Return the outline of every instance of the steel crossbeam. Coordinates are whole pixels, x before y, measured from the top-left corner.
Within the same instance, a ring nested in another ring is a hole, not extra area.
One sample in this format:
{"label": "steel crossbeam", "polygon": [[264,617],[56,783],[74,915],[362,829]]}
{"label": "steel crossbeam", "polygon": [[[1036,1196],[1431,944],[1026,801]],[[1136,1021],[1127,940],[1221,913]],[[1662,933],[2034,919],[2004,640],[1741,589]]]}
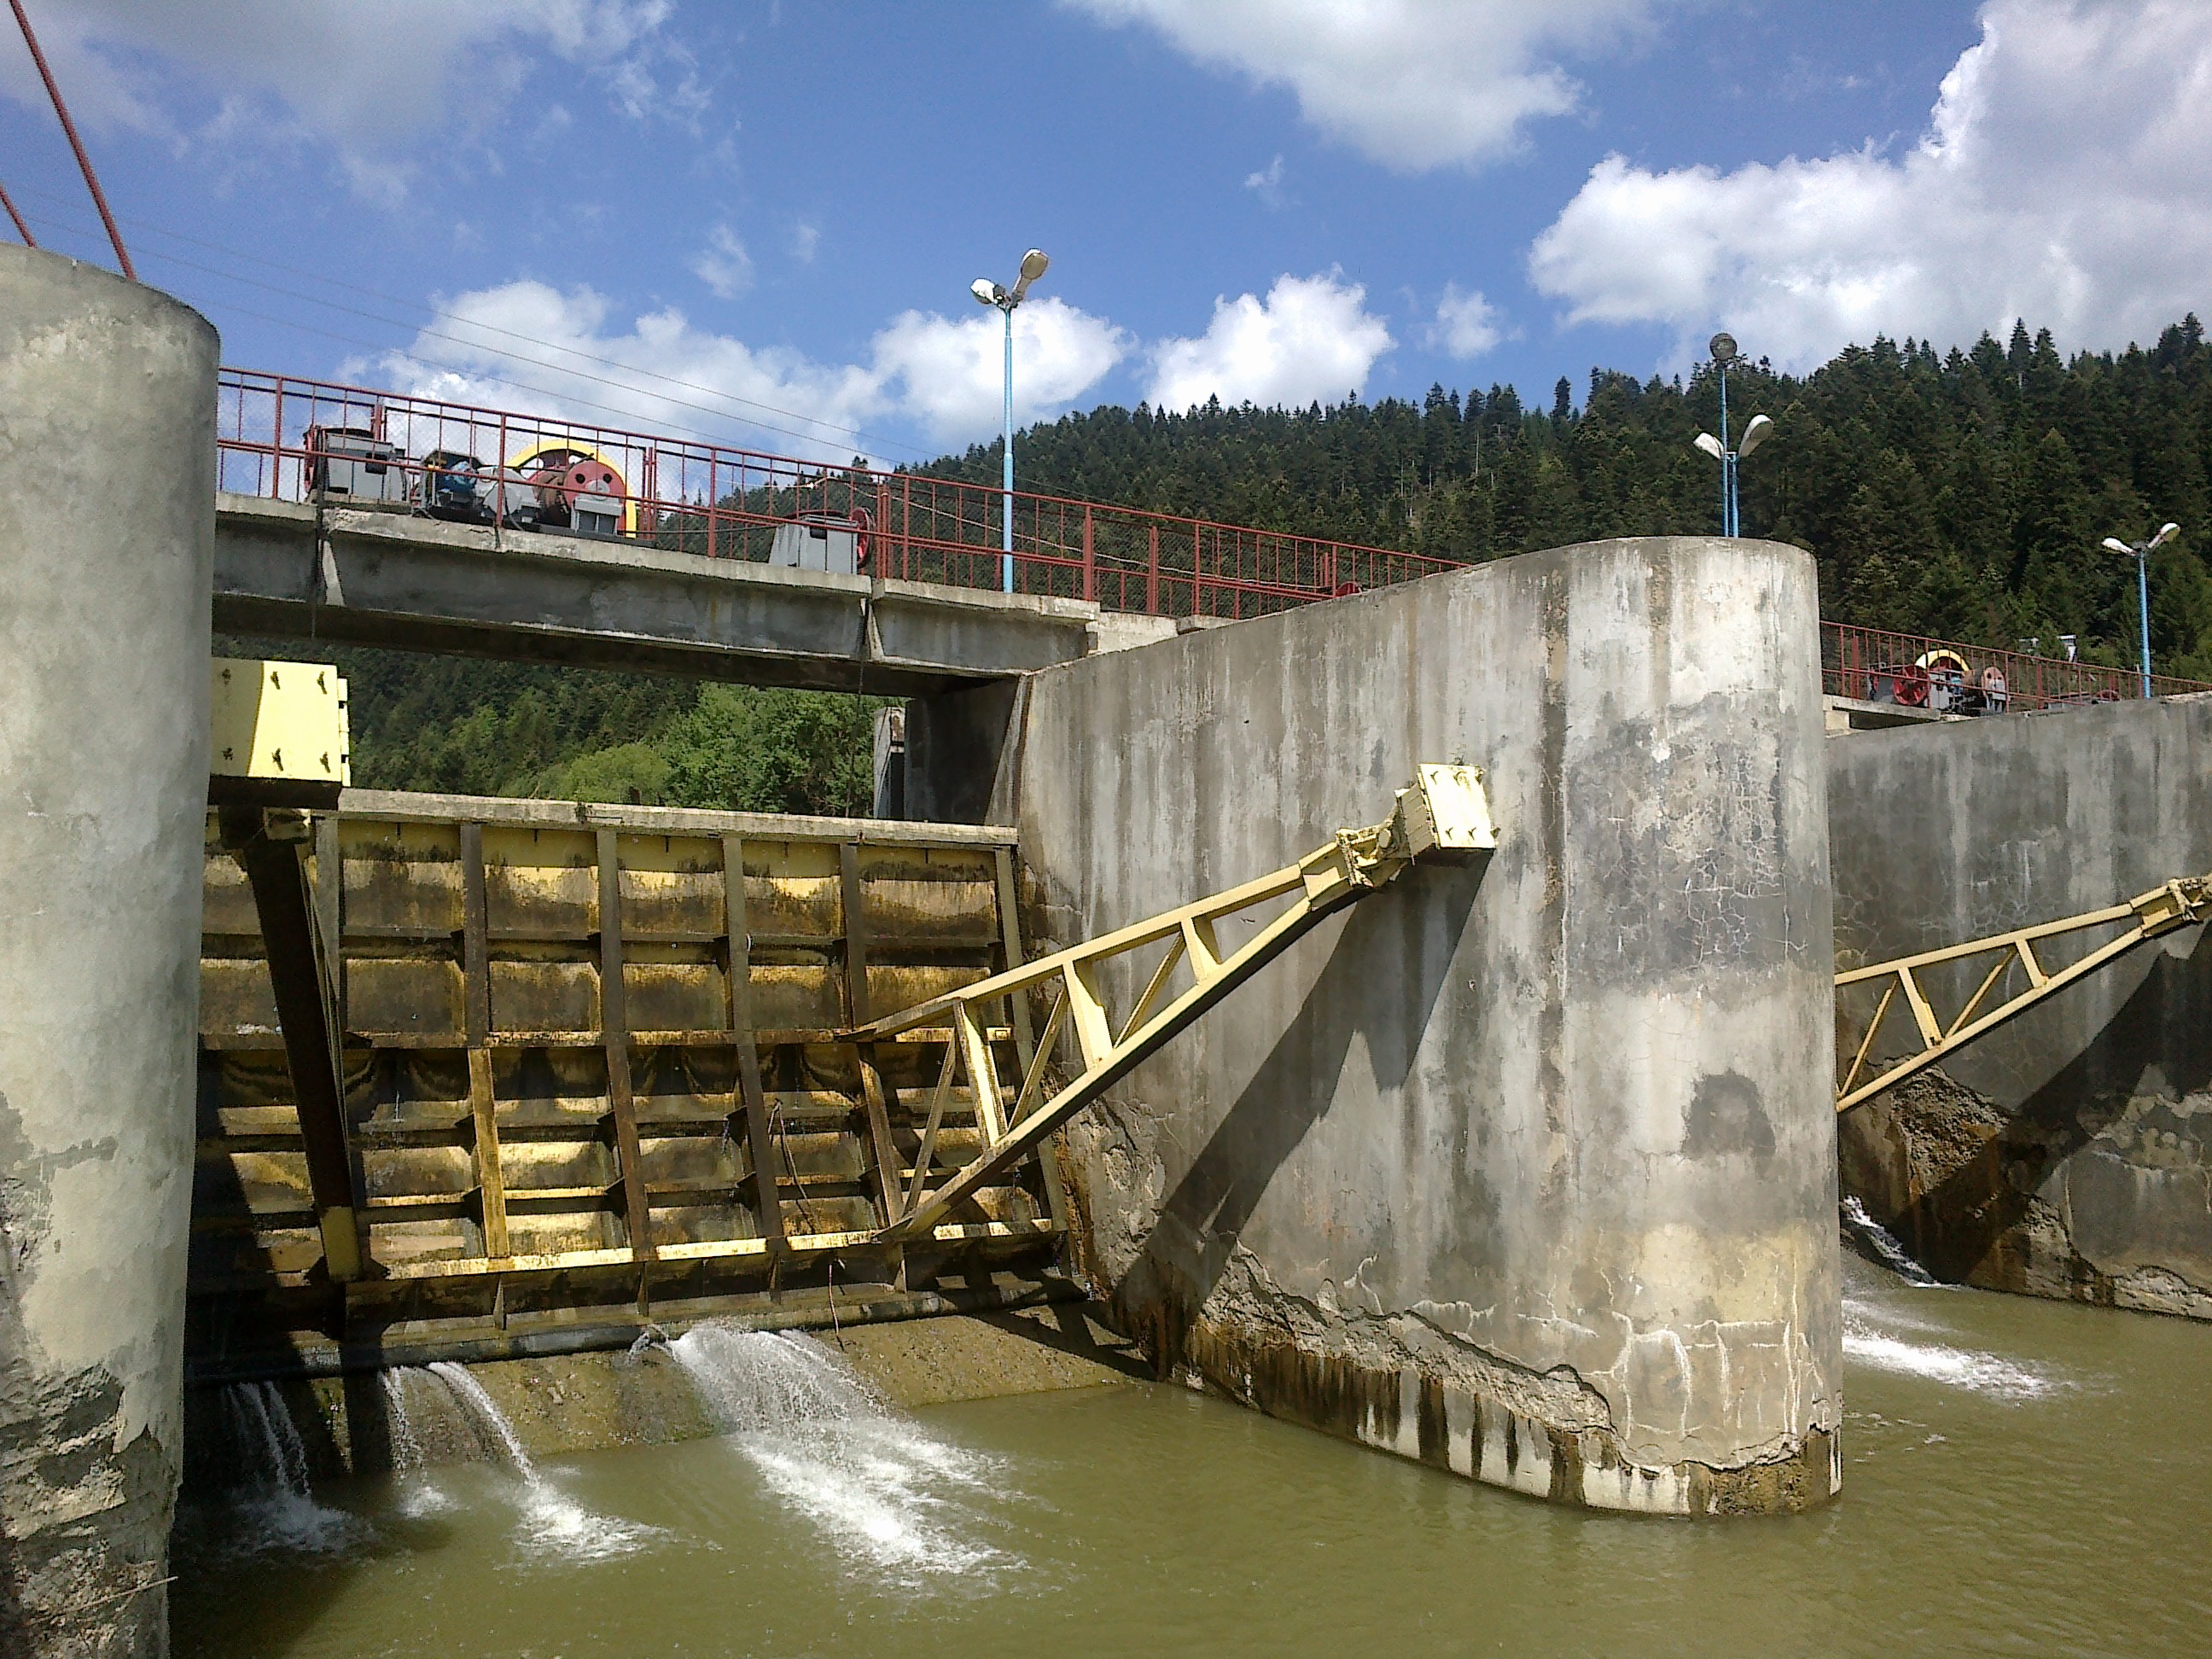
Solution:
{"label": "steel crossbeam", "polygon": [[[1479,769],[1424,764],[1383,823],[1338,832],[1328,842],[1279,870],[906,1009],[844,1035],[862,1042],[927,1028],[944,1030],[945,1046],[913,1170],[895,1217],[876,1237],[886,1243],[922,1234],[1297,940],[1325,916],[1382,888],[1417,862],[1463,862],[1496,843]],[[990,1039],[990,1026],[1020,1022],[990,1018],[994,1006],[1051,992],[1058,991],[1009,1103]],[[926,1190],[954,1086],[964,1077],[972,1092],[981,1154],[935,1188]],[[1133,1001],[1115,1019],[1104,987],[1106,964],[1155,945],[1164,951]],[[1224,949],[1218,925],[1240,912],[1285,897],[1291,901],[1240,947]],[[1075,1077],[1054,1085],[1054,1056],[1066,1036],[1081,1062]],[[1181,968],[1188,984],[1171,994]]]}
{"label": "steel crossbeam", "polygon": [[[1838,973],[1835,988],[1887,982],[1850,1064],[1837,1088],[1837,1109],[1840,1114],[1903,1081],[2069,987],[2091,975],[2142,944],[2182,927],[2212,921],[2212,875],[2170,880],[2124,902],[2085,913]],[[1984,957],[1992,958],[1975,992],[1948,1022],[1939,1017],[1919,975],[1928,969]],[[1862,1083],[1875,1043],[1892,1008],[1900,998],[1912,1016],[1920,1046]],[[2125,923],[2125,930],[2060,969],[2049,969],[2037,954],[2038,944],[2090,928]],[[2023,971],[2025,988],[1992,1006],[1988,998],[2015,966]]]}

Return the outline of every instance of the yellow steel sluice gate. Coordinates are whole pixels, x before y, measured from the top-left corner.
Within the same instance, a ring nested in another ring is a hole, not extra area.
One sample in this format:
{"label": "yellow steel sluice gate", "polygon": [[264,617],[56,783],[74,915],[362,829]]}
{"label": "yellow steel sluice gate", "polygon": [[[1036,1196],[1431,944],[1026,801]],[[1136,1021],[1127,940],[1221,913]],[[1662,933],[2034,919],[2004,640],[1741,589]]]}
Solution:
{"label": "yellow steel sluice gate", "polygon": [[[1382,823],[1343,833],[1285,869],[1032,963],[1024,962],[1011,830],[350,792],[303,764],[317,721],[343,723],[343,682],[313,665],[217,665],[219,726],[207,851],[190,1351],[202,1375],[289,1346],[347,1342],[386,1356],[489,1330],[530,1334],[754,1304],[846,1274],[902,1290],[952,1267],[969,1288],[995,1268],[1047,1272],[1067,1231],[1049,1133],[1326,916],[1425,860],[1460,860],[1494,843],[1477,771],[1425,766]],[[1132,1006],[1109,1014],[1100,965],[1157,956]],[[1273,912],[1243,947],[1224,951],[1215,921],[1258,907]]]}
{"label": "yellow steel sluice gate", "polygon": [[[264,775],[216,776],[211,792],[203,946],[198,1145],[190,1285],[196,1362],[285,1340],[540,1322],[764,1291],[774,1279],[819,1277],[831,1257],[864,1249],[888,1220],[921,1138],[911,1103],[935,1078],[944,1029],[866,1043],[848,1035],[878,1014],[938,997],[1021,961],[1010,832],[996,830],[348,792],[333,811],[267,805],[286,790]],[[1048,1152],[1007,1169],[917,1244],[968,1261],[1049,1258],[1066,1227]],[[973,1091],[955,1091],[935,1151],[949,1166],[977,1150]],[[1013,1062],[1012,1030],[982,1031]]]}

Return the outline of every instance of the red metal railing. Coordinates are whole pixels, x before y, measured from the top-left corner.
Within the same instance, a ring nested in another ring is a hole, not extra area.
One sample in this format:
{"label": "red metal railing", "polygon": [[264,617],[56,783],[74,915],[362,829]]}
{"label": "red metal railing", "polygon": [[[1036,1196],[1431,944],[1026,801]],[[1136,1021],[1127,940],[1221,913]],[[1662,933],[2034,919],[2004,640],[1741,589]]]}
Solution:
{"label": "red metal railing", "polygon": [[[309,429],[356,428],[398,453],[379,463],[394,507],[420,507],[456,464],[424,465],[432,454],[473,457],[492,472],[550,445],[593,452],[622,474],[629,492],[622,532],[647,544],[765,562],[778,527],[826,518],[854,527],[865,574],[988,590],[1001,586],[1002,491],[964,482],[804,461],[697,441],[229,368],[219,381],[218,489],[280,499],[307,501],[327,451],[310,447]],[[1394,550],[1018,491],[1012,501],[1014,591],[1095,600],[1104,608],[1171,616],[1248,617],[1456,568],[1452,562]]]}
{"label": "red metal railing", "polygon": [[[834,466],[707,442],[253,371],[223,368],[219,380],[218,489],[281,499],[309,500],[322,452],[309,446],[310,428],[356,428],[397,452],[383,465],[387,507],[416,510],[455,463],[424,464],[441,451],[501,469],[549,445],[592,451],[621,472],[629,490],[621,532],[649,545],[764,562],[779,527],[825,518],[853,527],[866,574],[991,590],[1000,587],[1003,493],[996,488],[908,473]],[[1013,495],[1014,591],[1094,600],[1105,609],[1168,616],[1248,617],[1458,568],[1453,562],[1369,546],[1018,491]],[[2130,672],[1824,622],[1824,679],[1831,695],[1887,701],[1896,670],[1943,650],[1963,660],[1973,684],[1992,666],[2003,677],[2011,708],[2040,708],[2065,702],[2139,696],[2140,678]],[[2157,695],[2212,689],[2197,682],[2154,678]]]}
{"label": "red metal railing", "polygon": [[[1933,665],[1956,670],[1955,665],[1941,662],[1939,653],[1965,662],[1964,684],[1978,690],[1990,669],[2001,676],[2007,707],[2014,710],[2032,710],[2084,702],[2133,699],[2142,696],[2142,679],[2137,672],[1826,622],[1822,623],[1824,689],[1828,694],[1864,701],[1893,702],[1900,670]],[[2161,696],[2212,690],[2211,684],[2154,675],[2153,694]]]}

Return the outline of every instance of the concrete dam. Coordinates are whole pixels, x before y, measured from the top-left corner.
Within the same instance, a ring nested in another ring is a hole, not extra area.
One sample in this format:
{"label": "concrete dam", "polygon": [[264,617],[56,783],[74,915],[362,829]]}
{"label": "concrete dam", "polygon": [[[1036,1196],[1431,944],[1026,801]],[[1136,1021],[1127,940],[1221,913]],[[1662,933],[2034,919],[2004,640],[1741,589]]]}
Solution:
{"label": "concrete dam", "polygon": [[[1274,1455],[1310,1473],[1333,1436],[1451,1474],[1570,1510],[1716,1519],[1850,1508],[1854,1438],[1887,1448],[1910,1406],[1854,1418],[1845,1360],[1913,1346],[1838,1231],[1840,1205],[1942,1281],[2183,1317],[2140,1338],[2180,1370],[2212,1308],[2205,1112],[2212,1073],[2212,955],[2191,921],[1839,1119],[1839,1069],[1884,1045],[1836,973],[2099,907],[2212,864],[2212,698],[2188,696],[1856,730],[1825,691],[1814,561],[1777,543],[1676,536],[1591,542],[1184,628],[1071,595],[1003,595],[380,514],[219,497],[213,331],[165,295],[48,254],[0,246],[0,448],[43,495],[0,495],[0,626],[17,672],[0,715],[8,926],[0,939],[0,1182],[7,1232],[0,1628],[27,1653],[154,1654],[194,1575],[228,1585],[222,1557],[168,1553],[179,1487],[219,1492],[256,1459],[259,1513],[347,1547],[321,1486],[471,1463],[500,1471],[526,1536],[607,1571],[689,1523],[613,1513],[550,1461],[625,1446],[664,1491],[690,1491],[708,1437],[745,1445],[763,1493],[848,1492],[862,1552],[912,1536],[980,1573],[1041,1543],[979,1545],[994,1468],[902,1410],[1139,1376],[1310,1431]],[[210,799],[210,660],[216,627],[905,696],[903,742],[865,820],[337,790],[289,818]],[[1017,1131],[1025,1112],[1267,933],[1264,903],[1185,918],[1165,951],[1069,968],[1061,996],[963,994],[1332,848],[1431,766],[1478,774],[1496,845],[1363,892],[942,1207],[916,1207]],[[298,915],[281,927],[265,898],[266,859],[296,872]],[[1097,1456],[1156,1432],[1102,1407]],[[785,1525],[759,1505],[730,1523],[766,1549]],[[1686,1529],[1752,1541],[1819,1522]]]}

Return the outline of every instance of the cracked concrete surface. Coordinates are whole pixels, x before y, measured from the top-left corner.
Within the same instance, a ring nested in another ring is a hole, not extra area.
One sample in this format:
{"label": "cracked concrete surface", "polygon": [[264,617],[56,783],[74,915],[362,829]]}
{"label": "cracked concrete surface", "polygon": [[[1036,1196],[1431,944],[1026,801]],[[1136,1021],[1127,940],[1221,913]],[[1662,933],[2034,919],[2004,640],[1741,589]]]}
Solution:
{"label": "cracked concrete surface", "polygon": [[1266,871],[1382,811],[1418,761],[1462,761],[1485,768],[1500,848],[1483,866],[1423,871],[1332,921],[1130,1077],[1068,1141],[1097,1280],[1161,1364],[1275,1413],[1540,1496],[1605,1507],[1710,1513],[1804,1507],[1835,1489],[1839,1343],[1828,1040],[1830,937],[1815,611],[1809,560],[1794,549],[1679,538],[1608,542],[1527,556],[1049,670],[1030,681],[1013,741],[988,757],[927,737],[987,726],[975,709],[917,703],[909,717],[912,799],[981,796],[960,768],[994,776],[990,809],[1020,823],[1034,931],[1072,941]]}

